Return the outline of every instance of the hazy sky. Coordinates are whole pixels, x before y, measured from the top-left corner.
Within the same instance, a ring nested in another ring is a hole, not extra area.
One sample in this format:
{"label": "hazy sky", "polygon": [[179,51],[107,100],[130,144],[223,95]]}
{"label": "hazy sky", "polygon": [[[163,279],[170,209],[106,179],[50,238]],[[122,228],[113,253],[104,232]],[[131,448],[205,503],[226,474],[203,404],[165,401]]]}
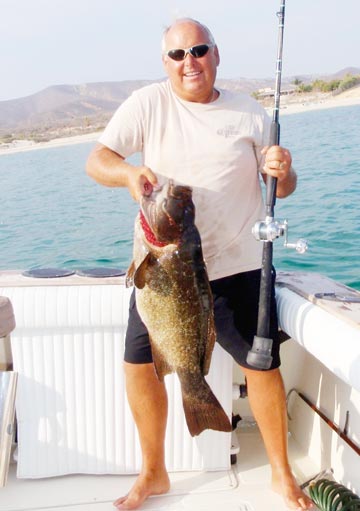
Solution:
{"label": "hazy sky", "polygon": [[[204,22],[212,31],[220,50],[221,59],[218,78],[265,78],[274,77],[278,29],[277,13],[281,0],[63,0],[0,0],[0,61],[1,65],[0,100],[30,95],[51,85],[134,79],[155,79],[164,77],[160,55],[160,44],[163,28],[178,16],[189,16]],[[283,76],[319,73],[332,73],[348,66],[360,67],[360,0],[286,0],[283,64]]]}

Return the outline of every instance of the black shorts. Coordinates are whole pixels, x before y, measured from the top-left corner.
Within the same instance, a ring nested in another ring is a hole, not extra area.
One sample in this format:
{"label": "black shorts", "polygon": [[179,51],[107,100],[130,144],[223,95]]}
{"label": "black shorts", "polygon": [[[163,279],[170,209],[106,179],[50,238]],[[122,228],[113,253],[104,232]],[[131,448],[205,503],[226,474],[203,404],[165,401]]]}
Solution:
{"label": "black shorts", "polygon": [[[211,281],[210,283],[213,295],[215,323],[217,335],[217,341],[234,359],[240,366],[255,369],[246,362],[247,355],[252,346],[253,339],[256,334],[257,328],[258,305],[261,270],[254,270]],[[152,354],[147,330],[140,318],[136,307],[135,289],[131,295],[128,326],[126,334],[124,358],[126,362],[137,364],[152,363]],[[273,271],[273,278],[270,327],[270,337],[273,341],[272,354],[273,359],[270,369],[280,367],[278,323],[274,287],[275,279],[275,271]]]}

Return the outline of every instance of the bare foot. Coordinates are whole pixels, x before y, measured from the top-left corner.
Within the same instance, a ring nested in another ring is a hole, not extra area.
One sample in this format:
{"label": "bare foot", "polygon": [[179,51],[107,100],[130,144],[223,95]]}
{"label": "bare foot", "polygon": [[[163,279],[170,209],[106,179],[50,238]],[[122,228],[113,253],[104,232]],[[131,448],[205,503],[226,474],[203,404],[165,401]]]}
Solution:
{"label": "bare foot", "polygon": [[163,494],[168,492],[170,487],[170,483],[168,475],[166,471],[160,473],[140,473],[134,485],[131,489],[128,494],[116,500],[113,504],[118,510],[131,510],[139,508],[144,501],[150,496]]}
{"label": "bare foot", "polygon": [[272,489],[283,497],[285,502],[289,509],[298,510],[298,511],[314,509],[314,505],[312,501],[302,490],[297,483],[295,477],[291,473],[284,475],[273,475],[272,484]]}

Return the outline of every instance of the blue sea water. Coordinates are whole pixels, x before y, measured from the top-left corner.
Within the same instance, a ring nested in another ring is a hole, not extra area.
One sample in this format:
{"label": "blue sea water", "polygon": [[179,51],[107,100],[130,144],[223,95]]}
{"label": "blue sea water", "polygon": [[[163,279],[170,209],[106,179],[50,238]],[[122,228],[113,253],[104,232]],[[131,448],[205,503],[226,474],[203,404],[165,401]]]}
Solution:
{"label": "blue sea water", "polygon": [[[126,268],[131,260],[133,223],[138,207],[125,189],[106,188],[95,183],[85,175],[85,162],[93,144],[87,143],[31,151],[0,156],[1,207],[0,212],[0,269],[20,269],[52,267],[73,269],[106,266]],[[281,116],[281,144],[290,149],[299,178],[297,191],[287,199],[278,200],[275,209],[277,219],[288,218],[290,242],[302,236],[308,240],[309,250],[304,256],[284,248],[281,238],[274,243],[274,260],[277,268],[283,270],[305,270],[319,272],[360,290],[360,266],[359,262],[360,244],[360,105]]]}

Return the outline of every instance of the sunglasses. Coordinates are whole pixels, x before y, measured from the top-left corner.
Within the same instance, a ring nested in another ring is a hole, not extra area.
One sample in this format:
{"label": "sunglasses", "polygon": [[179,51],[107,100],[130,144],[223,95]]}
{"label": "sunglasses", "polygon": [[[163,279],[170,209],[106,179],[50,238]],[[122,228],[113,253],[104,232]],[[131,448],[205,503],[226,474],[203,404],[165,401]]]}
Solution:
{"label": "sunglasses", "polygon": [[189,54],[193,57],[197,59],[203,57],[207,54],[209,49],[215,46],[214,44],[199,44],[187,49],[173,49],[164,53],[174,61],[181,61],[185,59],[187,54]]}

